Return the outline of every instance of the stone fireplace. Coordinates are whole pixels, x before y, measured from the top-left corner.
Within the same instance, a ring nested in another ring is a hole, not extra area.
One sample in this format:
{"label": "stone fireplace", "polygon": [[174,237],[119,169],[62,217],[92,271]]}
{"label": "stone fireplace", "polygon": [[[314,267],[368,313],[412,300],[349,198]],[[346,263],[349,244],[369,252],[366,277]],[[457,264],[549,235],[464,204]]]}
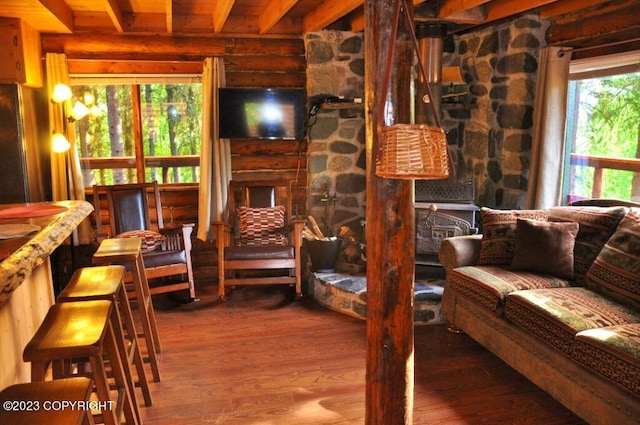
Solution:
{"label": "stone fireplace", "polygon": [[[472,182],[474,195],[473,204],[495,208],[524,208],[530,161],[533,125],[533,110],[538,52],[544,46],[547,23],[536,15],[528,14],[472,34],[447,36],[442,39],[441,67],[457,66],[461,68],[469,92],[455,104],[442,104],[442,124],[445,129],[456,173],[455,179],[438,182],[448,184]],[[308,144],[308,211],[317,218],[326,217],[335,232],[342,224],[358,230],[365,215],[365,166],[364,109],[361,105],[353,108],[322,110],[310,130]],[[349,98],[364,96],[364,44],[362,34],[345,31],[322,31],[305,34],[307,65],[307,95],[329,94]],[[422,183],[416,181],[417,191]]]}

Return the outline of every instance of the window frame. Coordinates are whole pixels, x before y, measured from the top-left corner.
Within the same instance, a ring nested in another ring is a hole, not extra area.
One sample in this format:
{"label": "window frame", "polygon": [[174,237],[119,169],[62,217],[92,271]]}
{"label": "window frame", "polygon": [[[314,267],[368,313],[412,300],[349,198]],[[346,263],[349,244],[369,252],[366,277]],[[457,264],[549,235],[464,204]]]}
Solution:
{"label": "window frame", "polygon": [[[567,115],[565,123],[565,148],[564,175],[562,185],[563,198],[569,203],[580,198],[574,198],[575,194],[570,193],[570,186],[572,182],[574,167],[590,167],[594,169],[593,184],[591,198],[600,198],[602,193],[602,179],[604,169],[610,169],[640,173],[640,159],[634,158],[611,157],[577,154],[572,152],[575,136],[575,125],[578,108],[575,104],[576,99],[574,81],[597,78],[602,78],[640,72],[640,50],[616,54],[575,60],[570,61],[567,103]],[[575,114],[570,114],[572,110]]]}
{"label": "window frame", "polygon": [[202,75],[196,74],[150,75],[108,74],[70,74],[69,81],[71,86],[114,85],[125,85],[131,87],[134,149],[135,156],[101,157],[88,157],[78,156],[82,170],[94,170],[135,169],[137,183],[146,182],[146,171],[150,168],[158,168],[162,169],[160,185],[183,185],[200,184],[197,180],[193,182],[179,182],[169,183],[169,169],[176,167],[200,167],[200,155],[158,156],[144,156],[144,145],[145,141],[142,132],[142,115],[141,86],[145,84],[202,84]]}

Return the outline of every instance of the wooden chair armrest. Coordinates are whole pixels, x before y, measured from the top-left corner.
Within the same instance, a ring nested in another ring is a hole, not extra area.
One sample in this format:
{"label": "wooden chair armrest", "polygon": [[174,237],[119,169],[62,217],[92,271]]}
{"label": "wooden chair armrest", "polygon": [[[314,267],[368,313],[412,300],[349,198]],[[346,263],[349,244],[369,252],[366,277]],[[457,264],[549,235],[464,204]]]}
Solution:
{"label": "wooden chair armrest", "polygon": [[186,224],[160,228],[158,232],[169,240],[173,239],[173,241],[167,243],[167,249],[184,249],[187,253],[190,252],[192,247],[191,236],[195,225],[191,223]]}

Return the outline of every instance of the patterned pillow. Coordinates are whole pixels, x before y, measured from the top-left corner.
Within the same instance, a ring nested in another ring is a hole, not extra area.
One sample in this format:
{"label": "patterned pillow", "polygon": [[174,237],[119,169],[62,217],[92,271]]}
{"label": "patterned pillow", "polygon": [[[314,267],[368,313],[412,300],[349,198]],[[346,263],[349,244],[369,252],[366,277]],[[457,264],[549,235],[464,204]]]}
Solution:
{"label": "patterned pillow", "polygon": [[516,239],[516,227],[517,219],[519,218],[543,221],[547,221],[547,213],[543,210],[495,210],[484,207],[481,210],[481,218],[483,233],[478,265],[503,265],[507,266],[511,264],[514,254]]}
{"label": "patterned pillow", "polygon": [[632,208],[620,222],[615,232],[603,247],[587,274],[588,286],[596,285],[605,294],[624,304],[640,308],[640,208]]}
{"label": "patterned pillow", "polygon": [[286,244],[286,237],[283,238],[282,230],[285,223],[285,208],[281,206],[257,208],[251,208],[242,206],[237,209],[239,222],[241,245],[258,245],[275,243],[280,244]]}
{"label": "patterned pillow", "polygon": [[548,221],[576,222],[580,225],[574,248],[574,282],[579,285],[585,285],[587,272],[605,244],[609,239],[628,210],[628,208],[624,207],[564,206],[565,207],[553,207],[548,210],[549,215]]}
{"label": "patterned pillow", "polygon": [[162,245],[165,240],[164,236],[156,232],[148,230],[134,230],[130,231],[124,232],[115,236],[115,238],[141,238],[141,252],[149,252],[154,250]]}

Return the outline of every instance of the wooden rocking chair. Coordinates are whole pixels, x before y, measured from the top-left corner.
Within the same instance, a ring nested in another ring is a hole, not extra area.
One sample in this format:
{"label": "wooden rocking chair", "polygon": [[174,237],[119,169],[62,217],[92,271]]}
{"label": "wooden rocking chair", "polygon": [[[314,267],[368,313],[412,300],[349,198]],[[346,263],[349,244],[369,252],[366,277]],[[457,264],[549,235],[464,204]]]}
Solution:
{"label": "wooden rocking chair", "polygon": [[[150,291],[152,295],[157,294],[187,290],[191,301],[196,300],[191,257],[191,235],[194,225],[164,226],[161,199],[158,185],[156,181],[152,183],[128,184],[105,186],[93,186],[93,196],[98,237],[99,241],[106,237],[138,237],[142,239],[142,254],[147,278],[150,282]],[[100,194],[106,195],[108,210],[109,230],[105,232],[100,200]],[[128,272],[124,279],[128,282],[133,280]]]}
{"label": "wooden rocking chair", "polygon": [[302,230],[304,226],[304,219],[292,219],[292,190],[288,182],[267,181],[245,182],[232,181],[229,190],[229,223],[214,223],[217,241],[219,280],[219,297],[225,299],[227,287],[235,285],[265,285],[282,284],[294,286],[297,298],[302,297],[301,284],[301,260]]}

